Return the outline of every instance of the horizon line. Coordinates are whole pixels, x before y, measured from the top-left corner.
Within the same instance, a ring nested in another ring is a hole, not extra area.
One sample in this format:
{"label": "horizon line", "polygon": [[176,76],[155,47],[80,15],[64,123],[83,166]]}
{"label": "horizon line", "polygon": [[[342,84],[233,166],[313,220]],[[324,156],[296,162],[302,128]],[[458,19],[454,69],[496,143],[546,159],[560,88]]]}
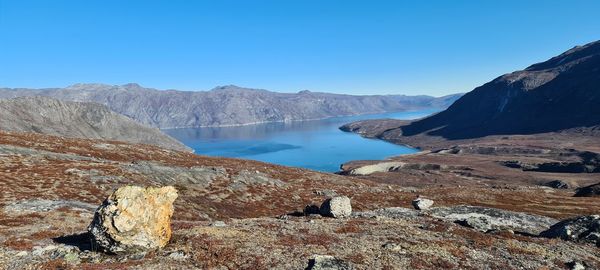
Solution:
{"label": "horizon line", "polygon": [[207,90],[197,89],[192,90],[188,89],[162,88],[157,88],[145,86],[139,83],[134,82],[130,82],[119,84],[114,84],[99,82],[80,82],[61,87],[18,87],[0,86],[0,89],[8,89],[16,91],[23,90],[38,90],[65,89],[78,86],[92,85],[116,87],[123,87],[128,85],[135,86],[149,90],[164,91],[196,92],[208,92],[218,90],[221,88],[234,87],[248,90],[265,91],[273,93],[290,94],[298,94],[303,92],[316,93],[340,95],[357,96],[428,96],[438,98],[460,94],[465,94],[471,91],[463,92],[458,91],[456,92],[451,92],[448,94],[439,95],[425,94],[427,93],[413,95],[398,93],[390,93],[384,94],[380,93],[366,94],[356,94],[321,91],[314,91],[309,89],[305,89],[294,91],[288,91],[290,92],[273,90],[262,88],[247,87],[234,84],[229,84],[217,85],[212,88]]}

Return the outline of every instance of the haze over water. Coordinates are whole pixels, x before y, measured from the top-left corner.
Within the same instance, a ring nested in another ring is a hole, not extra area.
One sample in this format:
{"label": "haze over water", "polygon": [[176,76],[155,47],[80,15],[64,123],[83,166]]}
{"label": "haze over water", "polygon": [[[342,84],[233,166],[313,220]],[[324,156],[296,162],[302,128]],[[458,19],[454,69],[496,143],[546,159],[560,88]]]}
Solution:
{"label": "haze over water", "polygon": [[299,167],[328,172],[335,172],[339,170],[341,164],[353,160],[383,159],[388,157],[418,152],[417,150],[409,147],[393,144],[379,140],[368,139],[352,133],[344,132],[338,129],[341,125],[351,122],[366,119],[388,118],[403,119],[417,119],[438,111],[432,110],[365,115],[346,117],[339,117],[321,120],[280,123],[271,123],[234,127],[217,127],[174,129],[163,130],[168,134],[181,141],[188,146],[193,148],[197,154],[203,155],[242,158],[256,160],[283,165]]}

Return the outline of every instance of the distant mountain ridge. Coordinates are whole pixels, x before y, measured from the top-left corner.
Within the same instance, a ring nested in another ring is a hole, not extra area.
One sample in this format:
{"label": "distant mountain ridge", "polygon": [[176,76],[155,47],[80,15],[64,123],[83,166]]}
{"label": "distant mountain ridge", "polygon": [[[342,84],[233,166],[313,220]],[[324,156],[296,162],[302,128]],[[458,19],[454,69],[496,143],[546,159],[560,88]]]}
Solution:
{"label": "distant mountain ridge", "polygon": [[145,126],[127,117],[114,112],[103,105],[92,103],[63,101],[47,97],[22,97],[11,99],[0,99],[0,131],[36,133],[75,138],[99,139],[121,141],[140,144],[150,144],[160,146],[164,148],[182,151],[188,151],[192,150],[155,128]]}
{"label": "distant mountain ridge", "polygon": [[116,112],[128,116],[140,123],[159,128],[170,128],[241,125],[257,123],[320,119],[338,116],[342,116],[434,108],[445,109],[462,94],[450,95],[438,98],[427,96],[382,95],[358,96],[303,91],[296,93],[278,93],[265,90],[244,88],[231,85],[218,87],[210,91],[196,91],[160,90],[142,87],[137,84],[114,85],[98,84],[77,84],[64,88],[32,89],[15,88],[0,88],[0,98],[12,98],[22,96],[46,96],[63,100],[101,103]]}
{"label": "distant mountain ridge", "polygon": [[424,133],[451,139],[463,139],[502,134],[531,134],[583,127],[595,127],[600,125],[600,40],[583,46],[578,46],[546,61],[532,65],[523,70],[503,75],[481,86],[466,94],[444,111],[430,117],[400,127],[402,136],[409,136]]}

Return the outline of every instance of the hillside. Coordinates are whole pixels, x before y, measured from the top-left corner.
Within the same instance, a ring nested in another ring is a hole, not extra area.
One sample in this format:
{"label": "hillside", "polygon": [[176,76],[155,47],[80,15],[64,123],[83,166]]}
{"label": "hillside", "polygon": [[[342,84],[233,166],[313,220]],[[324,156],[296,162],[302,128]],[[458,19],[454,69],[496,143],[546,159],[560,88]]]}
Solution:
{"label": "hillside", "polygon": [[[155,146],[86,139],[66,139],[31,133],[6,133],[0,131],[0,183],[3,188],[0,199],[0,268],[5,269],[241,269],[305,269],[316,255],[330,255],[354,269],[562,269],[577,262],[593,269],[600,266],[599,251],[593,244],[532,236],[560,219],[596,213],[600,210],[600,202],[593,198],[573,197],[573,191],[530,186],[507,186],[501,187],[437,185],[421,188],[404,187],[396,183],[379,183],[357,177],[328,174],[246,160],[207,157],[162,149]],[[172,223],[173,235],[166,248],[146,253],[106,254],[94,249],[85,233],[96,207],[116,188],[126,185],[153,186],[172,185],[179,191]],[[351,196],[353,215],[346,218],[328,218],[317,215],[304,216],[297,213],[310,203],[318,203],[335,194]],[[480,219],[490,218],[495,229],[485,232],[463,225],[456,220],[474,215]],[[411,200],[420,194],[435,200],[435,207],[425,212],[411,209]],[[486,207],[468,207],[461,204]]]}
{"label": "hillside", "polygon": [[401,128],[403,136],[409,136],[421,133],[452,139],[461,139],[502,134],[529,134],[555,131],[579,127],[592,127],[600,124],[600,41],[578,46],[544,62],[532,65],[524,70],[503,75],[488,83],[476,88],[459,99],[446,110],[435,115],[412,123]]}
{"label": "hillside", "polygon": [[155,128],[151,128],[140,124],[125,116],[118,114],[99,104],[91,103],[62,101],[46,97],[24,97],[12,99],[0,99],[0,130],[15,132],[31,132],[68,137],[124,141],[132,143],[147,144],[152,144],[175,150],[190,151],[189,148]]}
{"label": "hillside", "polygon": [[119,86],[99,84],[77,84],[66,88],[46,89],[16,89],[0,88],[0,98],[10,98],[20,96],[47,96],[63,100],[93,102],[104,104],[114,111],[127,116],[143,124],[160,128],[167,128],[238,125],[266,122],[318,119],[339,116],[412,110],[430,108],[446,108],[460,96],[459,94],[442,97],[391,95],[356,96],[302,91],[298,93],[277,93],[264,90],[243,88],[235,86],[218,87],[210,91],[186,91],[168,90],[162,91],[133,84],[128,84]]}

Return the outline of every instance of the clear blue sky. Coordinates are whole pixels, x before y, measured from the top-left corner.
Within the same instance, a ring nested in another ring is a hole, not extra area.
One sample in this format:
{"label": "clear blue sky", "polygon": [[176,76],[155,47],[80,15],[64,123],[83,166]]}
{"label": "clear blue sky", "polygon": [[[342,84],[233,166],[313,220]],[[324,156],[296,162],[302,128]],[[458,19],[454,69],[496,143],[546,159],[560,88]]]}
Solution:
{"label": "clear blue sky", "polygon": [[304,90],[362,94],[396,93],[442,95],[471,89],[504,73],[523,68],[532,63],[542,61],[574,46],[600,39],[600,1],[399,1],[334,1],[318,0],[228,1],[224,0],[204,1],[167,0],[161,1],[83,0],[0,0],[0,87],[61,87],[80,82],[99,82],[113,84],[133,82],[161,89],[206,90],[218,85],[230,84],[286,92]]}

